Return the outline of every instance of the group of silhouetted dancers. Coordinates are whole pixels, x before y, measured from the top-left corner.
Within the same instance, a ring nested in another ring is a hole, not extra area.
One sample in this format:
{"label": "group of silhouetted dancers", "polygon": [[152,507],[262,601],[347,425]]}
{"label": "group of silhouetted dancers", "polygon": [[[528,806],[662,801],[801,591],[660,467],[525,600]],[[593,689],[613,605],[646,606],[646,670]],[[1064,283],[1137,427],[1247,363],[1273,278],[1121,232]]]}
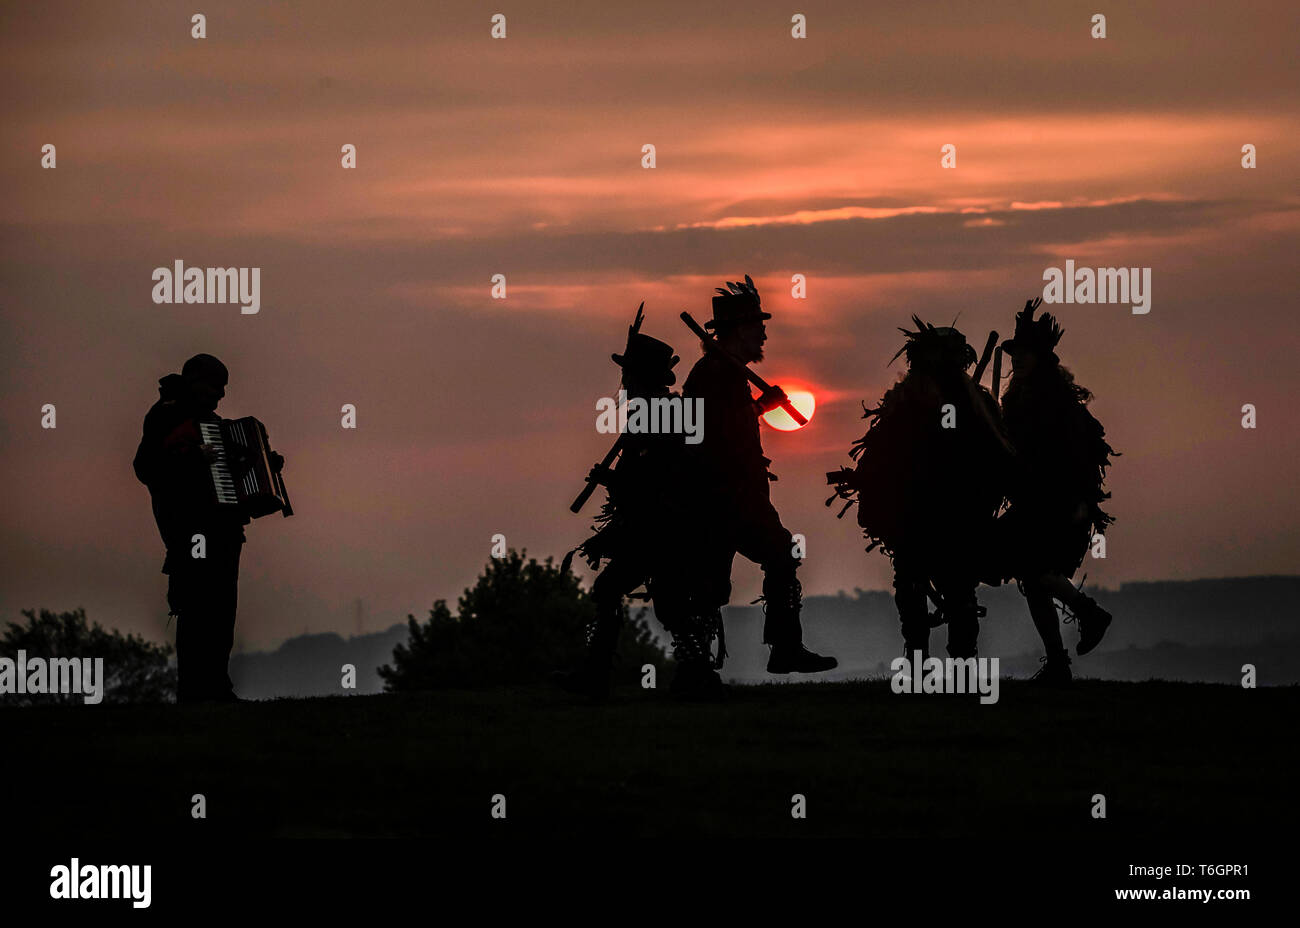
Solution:
{"label": "group of silhouetted dancers", "polygon": [[[913,316],[913,330],[903,329],[906,374],[866,411],[867,431],[849,450],[854,464],[826,475],[846,510],[854,504],[870,552],[877,547],[891,559],[905,655],[929,658],[931,628],[947,625],[947,654],[957,660],[976,657],[981,609],[977,586],[1017,580],[1046,651],[1036,682],[1065,685],[1073,679],[1055,602],[1077,623],[1079,656],[1094,649],[1111,623],[1111,615],[1070,580],[1113,519],[1101,509],[1105,472],[1114,453],[1087,405],[1092,395],[1076,384],[1056,353],[1063,329],[1033,300],[1016,316],[1014,336],[998,345],[992,334],[981,359],[957,328],[932,326]],[[726,647],[721,611],[730,598],[732,561],[738,552],[763,568],[764,643],[771,647],[766,670],[775,674],[823,672],[837,667],[837,660],[806,649],[800,619],[802,593],[797,573],[803,554],[771,503],[769,460],[763,455],[758,417],[790,401],[779,387],[765,385],[747,366],[762,360],[768,314],[750,277],[717,290],[702,340],[703,354],[682,385],[681,398],[702,402],[703,429],[691,444],[674,432],[627,431],[586,480],[609,491],[591,536],[575,549],[599,573],[592,587],[596,615],[587,628],[587,652],[579,668],[557,674],[563,687],[596,700],[607,696],[620,630],[627,618],[624,598],[644,585],[657,617],[672,637],[673,695],[700,701],[721,698]],[[627,400],[672,397],[678,358],[669,344],[640,332],[644,316],[639,309],[622,354],[615,354]],[[1001,356],[1011,358],[1009,384],[1001,391]],[[992,355],[992,391],[979,383]],[[750,382],[765,386],[754,397]]]}

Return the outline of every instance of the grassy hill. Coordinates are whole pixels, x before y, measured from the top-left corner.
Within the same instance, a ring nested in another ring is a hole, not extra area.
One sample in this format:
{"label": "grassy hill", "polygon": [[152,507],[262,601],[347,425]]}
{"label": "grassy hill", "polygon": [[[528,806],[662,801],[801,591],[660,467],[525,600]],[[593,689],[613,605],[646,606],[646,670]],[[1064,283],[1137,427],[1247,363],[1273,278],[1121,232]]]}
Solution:
{"label": "grassy hill", "polygon": [[[77,836],[166,835],[361,836],[582,834],[992,837],[1049,834],[1065,838],[1198,835],[1240,841],[1295,825],[1290,734],[1300,706],[1300,690],[1187,684],[1085,682],[1066,692],[1042,692],[1022,683],[1004,680],[999,704],[981,707],[972,697],[894,695],[886,683],[739,686],[725,705],[680,705],[653,691],[620,691],[611,705],[590,708],[546,688],[284,700],[236,705],[0,709],[0,734],[11,758],[26,758],[21,802],[7,803],[6,822]],[[1109,812],[1104,822],[1091,818],[1091,796],[1105,793]],[[207,796],[207,821],[189,817],[193,793]],[[790,814],[792,793],[806,796],[808,818],[796,821]],[[490,818],[491,796],[506,795],[507,819]]]}

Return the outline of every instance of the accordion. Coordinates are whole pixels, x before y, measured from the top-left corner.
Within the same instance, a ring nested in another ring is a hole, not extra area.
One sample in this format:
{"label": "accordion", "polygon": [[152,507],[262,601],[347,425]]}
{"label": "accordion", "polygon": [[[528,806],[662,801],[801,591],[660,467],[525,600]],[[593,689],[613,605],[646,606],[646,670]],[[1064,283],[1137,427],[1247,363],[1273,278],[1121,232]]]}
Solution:
{"label": "accordion", "polygon": [[200,421],[198,425],[203,442],[216,449],[216,457],[209,462],[216,504],[223,506],[234,506],[250,518],[258,518],[279,511],[286,517],[293,514],[282,475],[274,470],[271,463],[271,450],[264,425],[254,416],[231,420]]}

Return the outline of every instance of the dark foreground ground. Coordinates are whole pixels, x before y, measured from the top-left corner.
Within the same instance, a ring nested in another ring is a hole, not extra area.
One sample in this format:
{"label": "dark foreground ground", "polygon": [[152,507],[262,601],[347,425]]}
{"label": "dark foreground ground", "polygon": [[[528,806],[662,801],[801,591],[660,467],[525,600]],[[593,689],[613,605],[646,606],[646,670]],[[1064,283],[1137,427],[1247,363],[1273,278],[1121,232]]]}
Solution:
{"label": "dark foreground ground", "polygon": [[[1256,835],[1294,833],[1294,724],[1300,713],[1300,690],[1159,683],[1083,683],[1066,692],[1045,692],[1004,681],[999,704],[982,707],[969,696],[894,696],[886,683],[775,685],[737,688],[727,705],[677,705],[652,691],[628,690],[602,708],[574,704],[566,695],[541,688],[279,701],[216,707],[98,707],[0,709],[0,733],[11,780],[6,825],[32,824],[72,837],[225,836],[554,835],[558,834],[914,837],[1051,835],[1058,838],[1191,837],[1251,842]],[[191,796],[206,796],[207,819],[191,818]],[[807,819],[791,818],[792,795],[806,796]],[[506,819],[491,818],[493,794],[506,796]],[[1106,819],[1092,818],[1093,795],[1106,796]]]}

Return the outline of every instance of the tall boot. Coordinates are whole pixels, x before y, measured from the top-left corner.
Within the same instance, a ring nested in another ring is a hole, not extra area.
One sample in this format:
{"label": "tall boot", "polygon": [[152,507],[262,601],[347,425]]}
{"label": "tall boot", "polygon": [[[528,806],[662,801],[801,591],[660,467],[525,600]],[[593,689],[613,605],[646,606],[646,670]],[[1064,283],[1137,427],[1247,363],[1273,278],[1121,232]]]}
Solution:
{"label": "tall boot", "polygon": [[904,640],[904,657],[912,661],[916,652],[920,652],[923,660],[929,657],[929,639],[932,626],[925,593],[923,587],[903,576],[896,569],[894,579],[895,603],[899,613],[901,628]]}
{"label": "tall boot", "polygon": [[1065,622],[1077,621],[1080,637],[1076,650],[1080,656],[1087,654],[1099,644],[1112,622],[1112,615],[1092,598],[1073,585],[1069,579],[1058,573],[1047,573],[1035,581],[1036,588],[1061,601],[1069,614]]}
{"label": "tall boot", "polygon": [[902,625],[903,636],[904,640],[903,654],[909,661],[913,660],[915,653],[920,652],[922,661],[930,657],[929,644],[930,628],[928,623],[911,623],[904,621]]}
{"label": "tall boot", "polygon": [[837,658],[814,653],[803,645],[800,616],[802,601],[800,581],[794,576],[773,578],[768,575],[764,582],[764,642],[772,646],[766,670],[772,674],[813,673],[828,671],[838,666]]}
{"label": "tall boot", "polygon": [[980,608],[973,589],[968,592],[964,590],[959,593],[950,593],[943,598],[944,610],[947,614],[948,634],[947,650],[950,657],[961,659],[976,657],[978,652],[978,643]]}
{"label": "tall boot", "polygon": [[1072,611],[1077,621],[1080,637],[1076,650],[1078,655],[1083,656],[1095,648],[1103,638],[1112,621],[1112,615],[1089,596],[1080,593],[1078,602],[1072,605]]}

